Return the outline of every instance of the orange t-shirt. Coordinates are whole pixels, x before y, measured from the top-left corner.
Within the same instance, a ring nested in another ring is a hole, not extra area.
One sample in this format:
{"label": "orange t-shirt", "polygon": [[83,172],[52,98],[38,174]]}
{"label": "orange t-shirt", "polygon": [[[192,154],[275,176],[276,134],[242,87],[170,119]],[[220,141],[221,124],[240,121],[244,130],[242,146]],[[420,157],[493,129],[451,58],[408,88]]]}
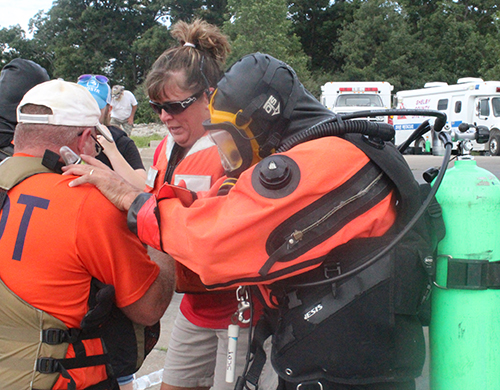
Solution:
{"label": "orange t-shirt", "polygon": [[[91,279],[95,277],[104,283],[114,285],[116,292],[116,303],[118,307],[125,307],[135,302],[144,295],[159,274],[159,267],[150,260],[144,247],[138,239],[127,227],[126,214],[113,206],[95,187],[88,185],[71,188],[67,185],[75,177],[43,172],[27,179],[8,191],[8,197],[0,216],[0,276],[7,286],[21,298],[33,306],[54,316],[62,321],[69,327],[79,327],[80,322],[88,310],[88,302]],[[106,378],[104,366],[70,370],[78,388],[85,388]],[[88,356],[103,352],[101,344],[93,340],[85,341]],[[53,389],[65,389],[67,381],[60,377]],[[71,344],[66,357],[75,357]]]}

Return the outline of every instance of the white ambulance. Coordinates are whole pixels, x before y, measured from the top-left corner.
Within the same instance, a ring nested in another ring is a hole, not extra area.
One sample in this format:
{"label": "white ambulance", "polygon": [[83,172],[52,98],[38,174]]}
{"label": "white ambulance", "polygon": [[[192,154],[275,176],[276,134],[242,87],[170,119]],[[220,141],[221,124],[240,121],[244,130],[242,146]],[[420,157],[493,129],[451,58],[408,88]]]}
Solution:
{"label": "white ambulance", "polygon": [[[473,142],[473,151],[488,152],[492,155],[500,155],[500,81],[484,81],[479,78],[460,78],[455,86],[440,82],[425,83],[424,88],[397,92],[395,99],[396,108],[405,109],[426,109],[442,111],[447,114],[447,123],[443,131],[458,131],[458,126],[462,123],[487,126],[490,132],[489,142],[485,144],[479,144]],[[426,118],[411,116],[394,116],[393,124],[396,131],[395,144],[400,146],[409,136]],[[430,132],[415,142],[415,149],[422,150],[427,145],[439,146],[436,140],[432,140]],[[434,118],[430,117],[430,123],[433,124]]]}
{"label": "white ambulance", "polygon": [[[391,108],[391,92],[394,88],[389,82],[375,82],[328,82],[321,87],[322,93],[320,98],[320,102],[329,109],[338,114],[348,114],[360,111],[373,110],[379,110]],[[376,118],[369,118],[370,120],[387,121],[387,117],[378,117]]]}

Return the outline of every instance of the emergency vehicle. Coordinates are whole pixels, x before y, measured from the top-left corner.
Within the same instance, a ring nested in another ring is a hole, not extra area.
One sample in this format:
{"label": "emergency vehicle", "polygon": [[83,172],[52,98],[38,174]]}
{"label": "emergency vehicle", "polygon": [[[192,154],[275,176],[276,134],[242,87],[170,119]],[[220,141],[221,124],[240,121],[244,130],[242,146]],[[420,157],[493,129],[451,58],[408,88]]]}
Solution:
{"label": "emergency vehicle", "polygon": [[[500,81],[485,81],[479,78],[459,78],[456,85],[449,85],[443,82],[436,82],[426,83],[422,89],[402,91],[396,92],[395,103],[397,109],[428,109],[441,111],[447,114],[447,123],[443,131],[458,131],[458,127],[462,123],[479,126],[486,126],[489,130],[490,134],[488,143],[480,144],[473,141],[473,151],[488,152],[492,155],[500,155]],[[394,116],[393,124],[396,131],[395,142],[397,146],[403,143],[409,136],[422,122],[424,118],[420,116]],[[414,142],[415,151],[423,151],[425,147],[441,147],[431,136],[430,132]],[[429,123],[433,124],[433,118]]]}
{"label": "emergency vehicle", "polygon": [[[320,100],[323,105],[337,114],[349,114],[354,112],[370,110],[379,110],[386,109],[391,107],[391,92],[394,86],[387,82],[368,82],[362,81],[360,82],[328,82],[321,87],[322,92]],[[383,121],[387,120],[386,115],[381,117],[369,118],[370,120]]]}

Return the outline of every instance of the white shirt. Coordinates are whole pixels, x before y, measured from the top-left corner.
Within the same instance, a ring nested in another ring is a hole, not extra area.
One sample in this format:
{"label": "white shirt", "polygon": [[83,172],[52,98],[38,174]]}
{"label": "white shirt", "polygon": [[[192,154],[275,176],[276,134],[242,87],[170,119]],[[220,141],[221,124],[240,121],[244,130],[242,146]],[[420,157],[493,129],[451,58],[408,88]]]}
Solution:
{"label": "white shirt", "polygon": [[113,98],[110,104],[112,107],[111,113],[111,117],[121,121],[123,121],[129,118],[132,112],[132,107],[138,104],[136,99],[132,92],[128,91],[129,90],[124,90],[121,99],[117,100]]}

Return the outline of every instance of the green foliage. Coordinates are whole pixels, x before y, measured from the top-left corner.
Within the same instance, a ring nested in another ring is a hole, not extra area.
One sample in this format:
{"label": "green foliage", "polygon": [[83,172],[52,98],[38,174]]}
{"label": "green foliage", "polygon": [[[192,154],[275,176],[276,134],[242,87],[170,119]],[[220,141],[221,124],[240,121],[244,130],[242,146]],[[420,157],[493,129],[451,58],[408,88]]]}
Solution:
{"label": "green foliage", "polygon": [[224,23],[224,31],[230,38],[232,42],[232,52],[228,62],[229,64],[249,53],[261,52],[269,54],[287,63],[292,66],[306,87],[311,78],[308,68],[308,59],[302,50],[299,38],[293,33],[291,20],[287,18],[288,8],[285,0],[255,0],[250,2],[245,0],[228,0],[229,19]]}
{"label": "green foliage", "polygon": [[44,59],[43,55],[39,55],[42,51],[37,49],[36,43],[27,38],[26,32],[18,25],[0,29],[0,67],[2,67],[13,59],[19,57],[30,59],[47,68],[50,64]]}
{"label": "green foliage", "polygon": [[337,44],[338,39],[338,35],[343,25],[351,23],[353,19],[353,13],[359,6],[359,1],[341,1],[319,0],[315,1],[305,0],[296,0],[294,1],[289,1],[289,16],[293,23],[293,29],[295,33],[300,39],[304,51],[309,57],[311,61],[310,68],[313,71],[326,71],[340,68],[343,63],[343,58],[334,56],[334,49]]}
{"label": "green foliage", "polygon": [[[87,73],[105,74],[113,84],[118,83],[125,85],[127,89],[132,89],[143,80],[151,64],[164,49],[167,35],[166,29],[159,26],[156,18],[162,13],[154,0],[57,0],[46,15],[39,15],[33,22],[33,26],[37,28],[33,40],[37,47],[42,48],[49,60],[49,70],[53,77],[61,77],[68,80],[75,80],[80,74]],[[149,43],[143,44],[139,40],[145,36]]]}
{"label": "green foliage", "polygon": [[338,55],[345,59],[341,69],[335,73],[335,79],[339,80],[362,81],[387,81],[394,85],[396,89],[407,88],[413,88],[415,78],[419,84],[418,53],[426,47],[413,39],[405,22],[404,13],[397,10],[393,2],[382,0],[365,1],[354,13],[352,23],[346,24],[339,35]]}
{"label": "green foliage", "polygon": [[139,100],[138,121],[157,121],[156,117],[150,109],[142,85],[155,59],[173,43],[167,28],[160,21],[174,23],[179,20],[189,21],[200,17],[223,28],[232,41],[233,51],[228,64],[248,53],[259,51],[268,53],[290,64],[310,91],[319,97],[321,85],[328,81],[343,80],[385,80],[395,85],[395,91],[421,87],[427,81],[443,81],[454,84],[459,77],[471,76],[500,80],[500,16],[497,0],[334,0],[55,0],[47,14],[37,13],[30,22],[30,32],[35,33],[31,40],[19,25],[0,29],[0,66],[19,56],[33,60],[46,68],[50,76],[74,81],[82,73],[100,73],[109,77],[112,84],[120,83],[135,93]]}
{"label": "green foliage", "polygon": [[[463,1],[446,1],[438,4],[434,12],[425,19],[419,22],[420,30],[419,37],[429,49],[430,61],[425,67],[425,72],[429,80],[443,81],[454,84],[458,78],[467,76],[476,77],[481,77],[480,68],[488,69],[495,64],[495,59],[492,63],[491,53],[487,49],[489,39],[485,39],[484,32],[488,32],[487,37],[492,29],[494,20],[491,8],[491,1],[479,1],[473,6]],[[496,33],[494,38],[498,40],[498,33]],[[476,10],[476,6],[481,7]]]}
{"label": "green foliage", "polygon": [[500,41],[498,38],[500,30],[500,18],[496,17],[494,21],[494,28],[491,29],[491,32],[486,35],[485,40],[485,56],[480,68],[479,69],[479,73],[487,80],[500,80],[500,56],[497,54],[500,53]]}
{"label": "green foliage", "polygon": [[[142,81],[146,79],[147,74],[158,56],[167,49],[174,44],[174,40],[170,35],[168,29],[162,25],[155,25],[146,31],[132,43],[132,51],[135,55],[136,63],[141,65],[136,67],[137,72],[136,79]],[[125,84],[126,80],[122,78],[117,80],[120,84]]]}
{"label": "green foliage", "polygon": [[138,103],[138,107],[134,119],[134,123],[149,123],[160,122],[159,117],[151,108],[149,104],[149,98],[145,89],[145,85],[141,83],[133,92],[135,96]]}
{"label": "green foliage", "polygon": [[188,22],[196,18],[200,18],[212,24],[222,27],[227,4],[227,0],[163,0],[165,8],[168,9],[169,16],[172,23],[181,20]]}
{"label": "green foliage", "polygon": [[149,136],[132,136],[130,137],[134,142],[138,148],[146,148],[150,146],[150,142],[153,141],[162,140],[164,137],[161,135],[156,133]]}

